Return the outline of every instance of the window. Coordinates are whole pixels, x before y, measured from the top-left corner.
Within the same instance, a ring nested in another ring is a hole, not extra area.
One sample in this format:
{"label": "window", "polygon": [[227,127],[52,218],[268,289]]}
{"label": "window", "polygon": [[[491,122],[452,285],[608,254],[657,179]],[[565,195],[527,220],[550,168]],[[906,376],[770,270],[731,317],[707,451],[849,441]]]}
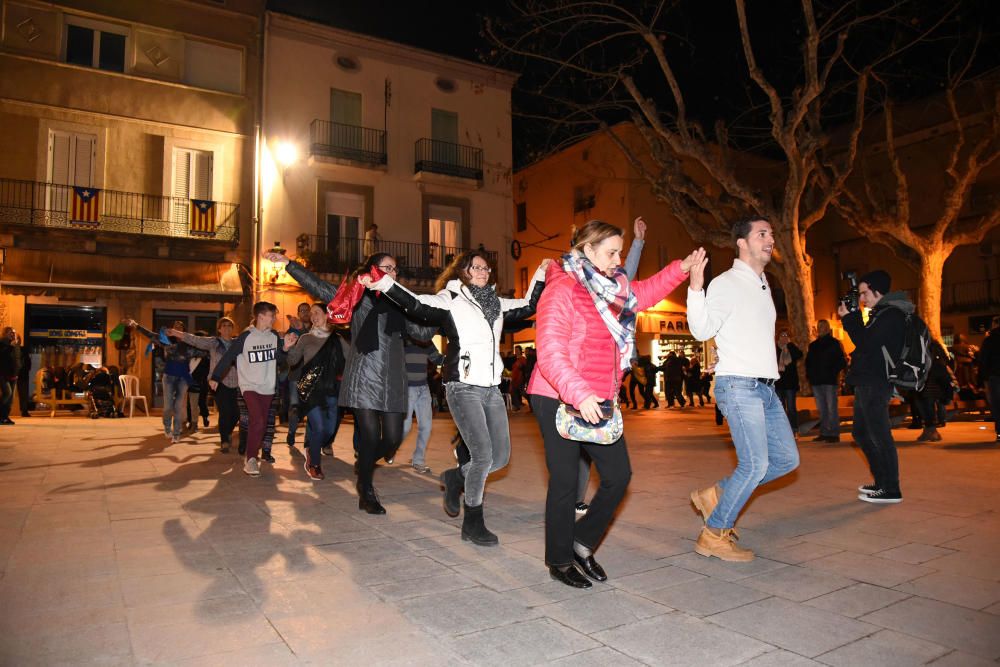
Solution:
{"label": "window", "polygon": [[442,268],[462,249],[462,224],[463,213],[460,207],[437,204],[430,204],[428,208],[428,240],[430,248],[430,266]]}
{"label": "window", "polygon": [[527,228],[527,224],[526,203],[518,203],[516,207],[516,232],[524,232]]}
{"label": "window", "polygon": [[97,137],[93,135],[56,130],[49,130],[47,181],[56,184],[89,187],[93,186],[93,172],[96,153]]}
{"label": "window", "polygon": [[519,279],[521,291],[521,295],[524,297],[527,297],[528,281],[528,272],[526,267],[521,267],[519,270]]}
{"label": "window", "polygon": [[346,270],[361,263],[364,258],[364,243],[361,228],[364,217],[365,201],[364,196],[360,194],[333,191],[325,194],[325,238],[320,239],[318,248],[331,254],[336,266]]}
{"label": "window", "polygon": [[117,72],[125,72],[126,39],[128,34],[128,28],[73,17],[67,19],[65,35],[65,62],[72,64]]}
{"label": "window", "polygon": [[212,200],[213,168],[213,152],[182,148],[175,148],[173,152],[173,186],[172,190],[173,202],[172,221],[184,225],[174,225],[172,231],[176,234],[186,236],[188,232],[187,225],[190,208],[190,199]]}
{"label": "window", "polygon": [[458,141],[458,114],[437,109],[432,109],[432,117],[431,138],[435,142],[432,146],[431,162],[447,165],[460,165]]}
{"label": "window", "polygon": [[579,213],[588,211],[594,208],[596,201],[596,196],[593,189],[589,187],[575,187],[573,195],[574,209],[574,213]]}

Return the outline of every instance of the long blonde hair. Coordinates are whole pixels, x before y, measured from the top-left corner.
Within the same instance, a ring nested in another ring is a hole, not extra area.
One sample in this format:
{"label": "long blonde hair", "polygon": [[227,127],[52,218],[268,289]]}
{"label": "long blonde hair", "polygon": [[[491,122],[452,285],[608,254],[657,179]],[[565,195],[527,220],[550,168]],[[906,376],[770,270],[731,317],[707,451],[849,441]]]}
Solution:
{"label": "long blonde hair", "polygon": [[622,228],[603,221],[594,219],[587,222],[579,230],[575,226],[571,228],[571,250],[576,250],[582,252],[585,245],[590,244],[594,247],[607,239],[617,236],[624,237],[624,231]]}

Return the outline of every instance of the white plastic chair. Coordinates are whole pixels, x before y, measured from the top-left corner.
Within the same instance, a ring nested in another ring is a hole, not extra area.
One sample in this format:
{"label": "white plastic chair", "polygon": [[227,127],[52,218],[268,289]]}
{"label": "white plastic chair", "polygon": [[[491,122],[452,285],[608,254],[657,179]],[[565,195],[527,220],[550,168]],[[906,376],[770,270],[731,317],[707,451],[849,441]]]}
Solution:
{"label": "white plastic chair", "polygon": [[141,401],[143,409],[147,417],[149,416],[147,400],[145,396],[139,393],[139,377],[131,375],[119,375],[119,382],[123,397],[122,404],[122,408],[127,403],[129,407],[128,417],[132,417],[136,401]]}

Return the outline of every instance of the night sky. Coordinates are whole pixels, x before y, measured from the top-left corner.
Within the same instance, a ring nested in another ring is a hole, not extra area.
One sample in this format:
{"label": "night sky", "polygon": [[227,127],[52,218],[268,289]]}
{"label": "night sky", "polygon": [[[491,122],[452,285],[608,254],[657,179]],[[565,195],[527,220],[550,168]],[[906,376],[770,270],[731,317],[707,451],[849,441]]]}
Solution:
{"label": "night sky", "polygon": [[[430,0],[408,2],[399,0],[268,0],[269,9],[476,62],[483,62],[522,73],[513,94],[515,166],[527,163],[561,137],[551,137],[544,123],[518,118],[518,111],[537,113],[541,108],[531,92],[545,75],[539,67],[523,60],[491,58],[490,45],[482,33],[483,16],[510,20],[513,14],[504,0]],[[745,150],[767,152],[766,118],[747,112],[765,103],[761,94],[748,78],[732,0],[680,0],[666,3],[661,22],[667,50],[687,98],[689,114],[710,129],[717,118],[725,120],[737,145]],[[942,89],[949,61],[967,57],[962,48],[980,39],[970,76],[1000,67],[1000,16],[997,0],[904,0],[905,19],[857,30],[852,56],[858,62],[884,48],[887,42],[918,33],[950,8],[954,8],[937,38],[910,50],[880,72],[886,88],[871,95],[883,95],[888,91],[899,102],[935,94]],[[756,56],[773,82],[787,93],[799,82],[801,62],[799,51],[804,31],[800,0],[750,0],[748,9]],[[848,120],[853,109],[853,89],[847,87],[847,93],[826,107],[834,120]],[[650,65],[646,90],[669,107],[662,79]],[[818,17],[843,5],[844,0],[814,0]],[[623,43],[620,53],[611,49],[606,55],[609,61],[633,56],[635,48]],[[851,0],[863,12],[888,4],[879,0]],[[646,12],[659,3],[639,0],[620,4]],[[567,82],[565,90],[584,89]],[[840,73],[849,84],[850,71]],[[636,77],[642,81],[641,67]]]}

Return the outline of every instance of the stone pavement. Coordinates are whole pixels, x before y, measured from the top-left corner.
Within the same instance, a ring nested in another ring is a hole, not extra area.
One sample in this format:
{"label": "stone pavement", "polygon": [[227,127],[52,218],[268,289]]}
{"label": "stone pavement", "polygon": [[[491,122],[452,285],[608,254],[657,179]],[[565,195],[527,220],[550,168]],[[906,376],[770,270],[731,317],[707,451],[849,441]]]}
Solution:
{"label": "stone pavement", "polygon": [[[711,408],[631,413],[625,418],[634,472],[630,493],[598,556],[611,578],[580,592],[551,581],[542,560],[545,469],[537,427],[529,413],[512,415],[512,465],[488,484],[485,516],[502,541],[498,548],[477,548],[460,540],[460,520],[444,515],[436,478],[417,474],[404,464],[412,445],[406,442],[395,465],[380,468],[375,479],[389,515],[378,517],[358,512],[349,459],[351,426],[342,430],[324,483],[309,482],[301,469],[302,456],[276,444],[277,464],[255,480],[242,474],[237,456],[220,454],[207,432],[169,446],[155,418],[92,421],[76,417],[22,419],[0,431],[0,664],[177,664],[614,665],[996,665],[1000,656],[1000,451],[981,422],[949,423],[940,444],[914,444],[918,431],[898,430],[905,503],[878,507],[856,501],[856,485],[869,481],[861,456],[850,442],[825,446],[802,440],[800,471],[756,495],[740,525],[742,543],[760,554],[751,564],[729,564],[696,556],[691,548],[702,523],[688,503],[689,490],[713,482],[735,462],[726,431],[714,426]],[[428,462],[437,472],[452,462],[450,418],[436,418]]]}

